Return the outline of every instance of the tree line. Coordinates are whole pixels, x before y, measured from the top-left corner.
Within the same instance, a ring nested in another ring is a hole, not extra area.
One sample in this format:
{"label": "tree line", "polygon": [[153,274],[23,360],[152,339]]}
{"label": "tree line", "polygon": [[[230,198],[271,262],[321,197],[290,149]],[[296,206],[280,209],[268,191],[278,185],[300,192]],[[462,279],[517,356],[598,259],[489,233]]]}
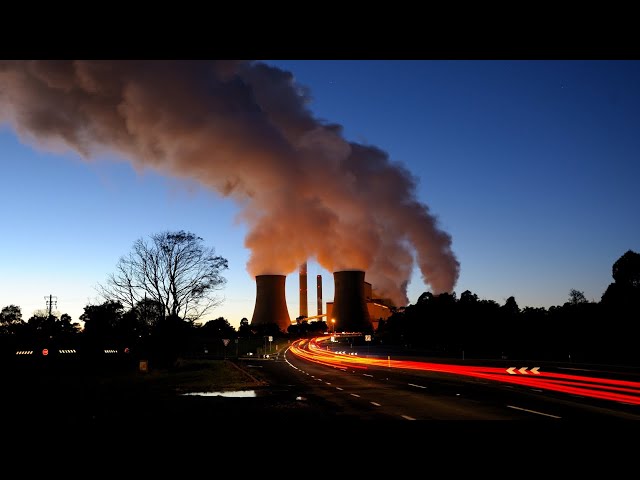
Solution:
{"label": "tree line", "polygon": [[457,298],[456,293],[435,295],[428,292],[423,293],[416,303],[396,311],[385,321],[380,322],[376,336],[388,343],[402,345],[407,349],[415,349],[432,355],[460,358],[498,358],[593,362],[621,362],[640,365],[640,254],[629,249],[612,266],[613,281],[607,288],[599,302],[588,301],[581,290],[571,289],[567,301],[562,305],[547,308],[529,307],[520,308],[512,295],[501,305],[494,300],[480,299],[468,289]]}
{"label": "tree line", "polygon": [[[204,322],[198,321],[222,301],[214,294],[226,284],[222,272],[228,267],[226,260],[204,245],[202,238],[185,231],[171,232],[166,231],[136,241],[131,252],[118,261],[115,272],[98,289],[104,299],[103,303],[86,305],[80,319],[84,324],[84,329],[67,314],[59,316],[39,311],[24,322],[20,306],[6,305],[0,312],[0,345],[12,350],[24,345],[79,344],[95,350],[110,345],[117,345],[142,357],[152,358],[158,364],[171,364],[178,356],[196,352],[223,355],[264,353],[267,349],[266,338],[279,341],[319,335],[328,331],[325,320],[309,321],[301,316],[283,333],[276,324],[251,326],[247,318],[242,318],[237,329],[222,317]],[[607,361],[640,364],[640,350],[636,345],[640,307],[640,255],[630,249],[614,263],[612,269],[613,280],[599,302],[587,301],[582,291],[571,289],[566,303],[548,308],[519,307],[514,297],[510,297],[501,305],[493,300],[482,299],[467,289],[458,298],[455,292],[436,295],[425,291],[414,304],[393,309],[391,317],[379,322],[373,341],[436,356],[464,358],[511,358],[595,362]]]}

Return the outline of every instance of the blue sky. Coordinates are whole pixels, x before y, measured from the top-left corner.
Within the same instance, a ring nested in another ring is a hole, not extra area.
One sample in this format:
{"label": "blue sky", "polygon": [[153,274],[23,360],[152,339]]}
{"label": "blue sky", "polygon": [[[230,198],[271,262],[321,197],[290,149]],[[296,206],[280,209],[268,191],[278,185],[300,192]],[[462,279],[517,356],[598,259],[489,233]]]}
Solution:
{"label": "blue sky", "polygon": [[[316,117],[343,125],[345,139],[379,147],[412,172],[418,183],[417,196],[438,219],[440,228],[452,236],[452,249],[460,264],[460,275],[454,290],[458,295],[466,290],[501,304],[513,295],[520,307],[559,305],[567,301],[570,289],[582,290],[588,300],[598,301],[611,279],[611,264],[629,249],[640,252],[640,200],[637,190],[640,165],[640,61],[415,61],[283,60],[266,62],[293,73],[298,83],[309,88],[313,100],[309,107]],[[87,162],[73,153],[55,153],[21,141],[7,124],[0,131],[3,182],[0,195],[3,230],[0,253],[0,308],[13,303],[21,307],[25,320],[45,305],[45,295],[57,296],[57,310],[78,320],[86,304],[100,301],[95,287],[113,272],[119,257],[127,253],[136,239],[164,230],[187,230],[197,234],[229,262],[223,303],[208,318],[224,317],[236,328],[243,317],[252,318],[256,286],[246,267],[250,252],[244,245],[247,226],[237,221],[238,205],[191,180],[179,180],[148,171],[137,172],[128,161],[113,156]],[[309,315],[316,311],[316,274],[322,274],[324,301],[333,299],[332,274],[310,260],[308,268]],[[297,271],[287,276],[287,301],[291,317],[299,315]],[[407,291],[411,304],[428,288],[415,270]]]}

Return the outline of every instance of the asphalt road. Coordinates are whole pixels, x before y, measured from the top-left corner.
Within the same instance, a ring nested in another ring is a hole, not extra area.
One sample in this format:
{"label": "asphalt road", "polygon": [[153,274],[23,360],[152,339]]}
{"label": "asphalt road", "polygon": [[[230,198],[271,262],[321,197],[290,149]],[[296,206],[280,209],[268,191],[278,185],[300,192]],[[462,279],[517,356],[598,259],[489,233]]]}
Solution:
{"label": "asphalt road", "polygon": [[369,436],[395,441],[406,437],[478,442],[480,438],[492,439],[493,445],[567,448],[586,443],[594,446],[601,442],[615,442],[638,430],[640,410],[638,406],[486,380],[432,372],[409,372],[390,369],[369,367],[365,370],[350,368],[340,369],[308,362],[295,356],[289,351],[280,355],[276,360],[249,360],[243,362],[245,368],[258,372],[268,382],[271,395],[295,398],[308,409],[315,412],[317,421],[311,421],[311,426],[329,428],[343,435]]}
{"label": "asphalt road", "polygon": [[25,445],[52,445],[81,444],[89,439],[112,442],[115,446],[127,441],[131,451],[159,442],[168,445],[202,445],[278,454],[297,450],[326,452],[349,457],[357,446],[374,459],[377,451],[399,455],[419,455],[429,446],[449,445],[453,448],[540,450],[576,448],[581,445],[610,447],[637,434],[640,409],[636,406],[434,372],[409,372],[386,368],[342,369],[310,363],[284,351],[275,359],[239,359],[237,365],[257,380],[250,396],[195,395],[191,396],[159,395],[126,390],[113,391],[70,378],[68,384],[46,382],[5,385],[0,400],[3,434],[14,442],[21,438]]}
{"label": "asphalt road", "polygon": [[[290,372],[290,382],[304,382],[315,396],[321,397],[332,403],[334,409],[344,415],[353,415],[365,420],[432,421],[546,421],[582,422],[619,421],[640,421],[640,407],[623,403],[587,398],[580,395],[570,395],[527,386],[514,385],[482,379],[444,373],[425,371],[409,371],[371,366],[364,370],[348,367],[341,369],[306,362],[287,352],[280,360],[288,364],[294,372]],[[304,375],[312,381],[305,382]]]}

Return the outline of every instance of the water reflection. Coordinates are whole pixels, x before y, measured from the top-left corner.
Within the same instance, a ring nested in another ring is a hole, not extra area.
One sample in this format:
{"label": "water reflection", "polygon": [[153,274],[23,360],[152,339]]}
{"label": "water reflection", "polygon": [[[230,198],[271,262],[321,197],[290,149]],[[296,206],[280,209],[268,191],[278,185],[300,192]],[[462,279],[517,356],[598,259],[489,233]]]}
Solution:
{"label": "water reflection", "polygon": [[209,396],[237,397],[257,397],[255,390],[241,390],[239,391],[230,391],[208,392],[195,392],[185,393],[184,395]]}

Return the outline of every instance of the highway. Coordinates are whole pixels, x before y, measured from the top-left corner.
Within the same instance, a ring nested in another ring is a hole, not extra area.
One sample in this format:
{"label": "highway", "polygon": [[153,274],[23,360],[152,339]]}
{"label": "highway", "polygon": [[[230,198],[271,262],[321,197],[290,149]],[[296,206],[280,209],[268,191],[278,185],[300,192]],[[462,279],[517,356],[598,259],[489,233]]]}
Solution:
{"label": "highway", "polygon": [[511,421],[544,424],[584,425],[640,420],[640,385],[637,372],[630,370],[608,370],[550,365],[534,366],[513,365],[471,361],[452,363],[416,360],[398,360],[374,354],[368,347],[360,347],[357,353],[347,342],[335,343],[324,339],[295,342],[273,362],[261,362],[260,368],[268,375],[273,386],[280,389],[290,389],[299,395],[320,401],[338,417],[371,421],[423,422],[432,421]]}

